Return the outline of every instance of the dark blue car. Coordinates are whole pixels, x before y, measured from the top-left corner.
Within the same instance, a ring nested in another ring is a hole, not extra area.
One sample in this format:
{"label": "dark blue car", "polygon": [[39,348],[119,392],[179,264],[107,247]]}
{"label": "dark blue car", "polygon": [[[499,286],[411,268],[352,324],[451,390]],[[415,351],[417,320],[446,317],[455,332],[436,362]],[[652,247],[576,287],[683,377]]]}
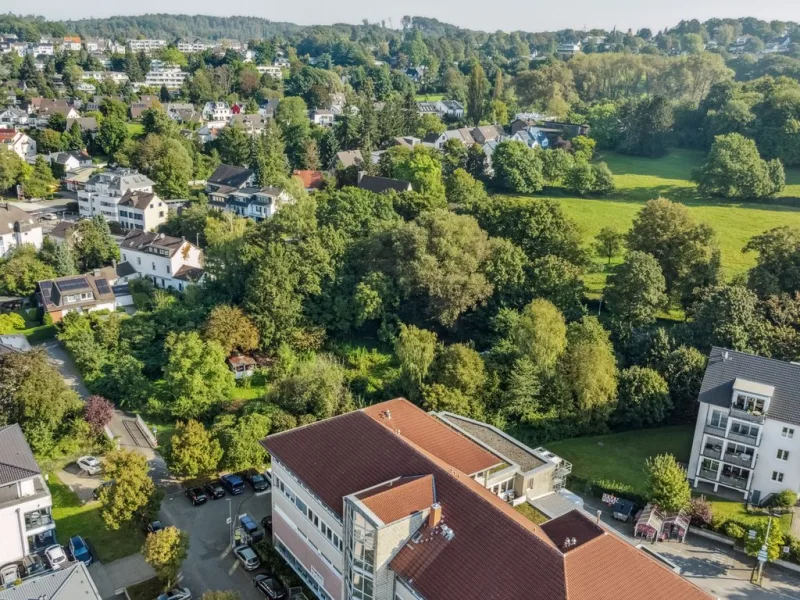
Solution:
{"label": "dark blue car", "polygon": [[240,476],[232,474],[230,475],[226,475],[221,477],[221,481],[223,485],[231,495],[236,495],[243,493],[245,488],[244,482]]}
{"label": "dark blue car", "polygon": [[81,536],[73,536],[69,541],[69,547],[70,553],[75,561],[83,561],[87,567],[92,564],[92,556],[90,551],[84,540]]}

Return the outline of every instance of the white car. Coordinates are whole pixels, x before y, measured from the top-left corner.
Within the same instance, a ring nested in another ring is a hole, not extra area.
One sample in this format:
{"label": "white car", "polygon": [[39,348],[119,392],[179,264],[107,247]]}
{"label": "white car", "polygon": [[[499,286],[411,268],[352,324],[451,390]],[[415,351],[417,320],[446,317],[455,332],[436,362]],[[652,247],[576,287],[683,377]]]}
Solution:
{"label": "white car", "polygon": [[192,594],[188,588],[174,588],[158,596],[157,600],[192,600]]}
{"label": "white car", "polygon": [[58,216],[54,213],[43,213],[40,218],[43,220],[51,221],[58,220]]}
{"label": "white car", "polygon": [[251,571],[257,569],[260,565],[260,559],[252,548],[248,545],[241,544],[235,547],[233,551],[237,558],[243,564],[245,571]]}
{"label": "white car", "polygon": [[68,562],[67,556],[62,546],[58,545],[54,545],[47,547],[44,554],[51,569],[55,570],[60,568]]}
{"label": "white car", "polygon": [[79,458],[76,462],[79,468],[84,471],[90,475],[94,475],[100,473],[102,470],[102,465],[98,459],[92,456],[86,456]]}

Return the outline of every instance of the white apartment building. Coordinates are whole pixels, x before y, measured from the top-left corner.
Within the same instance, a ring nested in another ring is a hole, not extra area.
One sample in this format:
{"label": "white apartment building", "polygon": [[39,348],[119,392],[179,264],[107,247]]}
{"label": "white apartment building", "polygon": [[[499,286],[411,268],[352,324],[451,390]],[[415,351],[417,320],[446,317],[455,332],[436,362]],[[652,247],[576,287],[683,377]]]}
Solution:
{"label": "white apartment building", "polygon": [[185,53],[192,53],[203,52],[207,49],[212,47],[212,46],[198,39],[192,40],[187,40],[183,39],[178,41],[177,48],[180,52]]}
{"label": "white apartment building", "polygon": [[124,72],[110,71],[88,71],[83,73],[82,80],[86,81],[93,80],[99,81],[110,80],[117,84],[125,84],[129,79],[128,75]]}
{"label": "white apartment building", "polygon": [[[478,598],[538,598],[544,600],[639,600],[646,597],[652,600],[708,600],[712,597],[605,528],[570,502],[542,526],[522,517],[500,493],[486,487],[484,481],[516,463],[494,428],[472,437],[403,399],[396,399],[309,425],[269,436],[262,443],[272,457],[273,492],[270,497],[274,547],[319,600],[458,600]],[[512,445],[524,454],[522,462],[539,453],[517,443]],[[499,444],[500,451],[481,436]],[[545,477],[542,485],[553,483]]]}
{"label": "white apartment building", "polygon": [[178,67],[161,67],[156,69],[151,69],[145,76],[145,85],[151,87],[159,87],[163,86],[170,90],[175,90],[180,88],[185,80],[190,74],[183,71]]}
{"label": "white apartment building", "polygon": [[97,215],[102,215],[109,221],[120,221],[119,207],[120,203],[127,192],[152,192],[154,183],[147,177],[132,169],[117,168],[95,173],[86,183],[83,190],[78,190],[78,198],[79,212],[81,216],[90,217]]}
{"label": "white apartment building", "polygon": [[143,52],[148,53],[162,49],[167,46],[166,40],[160,39],[127,39],[127,46],[131,51],[136,52],[142,51]]}
{"label": "white apartment building", "polygon": [[230,106],[227,102],[207,102],[202,109],[202,114],[204,121],[225,122],[229,121],[233,113]]}
{"label": "white apartment building", "polygon": [[153,192],[134,190],[128,190],[122,197],[118,205],[118,221],[124,229],[149,231],[153,231],[160,225],[166,222],[168,210],[167,205]]}
{"label": "white apartment building", "polygon": [[700,404],[689,465],[688,475],[695,488],[716,493],[725,492],[739,496],[753,504],[762,504],[773,494],[789,489],[800,493],[800,365],[714,347],[711,352],[698,399]]}
{"label": "white apartment building", "polygon": [[39,467],[19,425],[15,424],[0,427],[0,510],[0,564],[4,565],[8,563],[20,560],[25,556],[43,549],[55,542],[55,524],[51,516],[52,499]]}
{"label": "white apartment building", "polygon": [[257,222],[270,218],[283,206],[291,201],[291,197],[283,190],[276,187],[268,186],[263,188],[255,187],[245,187],[227,194],[223,201],[215,198],[210,201],[210,205],[216,208],[255,220]]}
{"label": "white apartment building", "polygon": [[164,234],[139,231],[130,231],[120,243],[120,248],[122,261],[127,262],[140,276],[150,278],[157,287],[184,291],[188,285],[199,282],[203,275],[203,253],[198,247],[184,239],[168,236]]}
{"label": "white apartment building", "polygon": [[15,248],[28,243],[38,250],[42,247],[43,239],[42,227],[26,212],[6,202],[0,204],[0,259]]}
{"label": "white apartment building", "polygon": [[283,71],[280,66],[272,65],[257,65],[256,68],[259,73],[263,75],[267,74],[276,79],[281,79],[283,75]]}

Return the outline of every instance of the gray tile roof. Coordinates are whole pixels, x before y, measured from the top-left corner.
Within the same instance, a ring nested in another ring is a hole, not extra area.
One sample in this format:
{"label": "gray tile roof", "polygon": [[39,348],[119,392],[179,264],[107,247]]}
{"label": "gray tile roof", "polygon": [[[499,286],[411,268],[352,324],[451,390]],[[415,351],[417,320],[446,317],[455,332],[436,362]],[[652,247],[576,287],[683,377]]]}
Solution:
{"label": "gray tile roof", "polygon": [[0,486],[33,477],[42,473],[25,438],[19,425],[15,424],[0,427]]}
{"label": "gray tile roof", "polygon": [[26,600],[46,598],[48,600],[101,600],[101,597],[88,571],[83,562],[78,561],[64,568],[54,571],[50,571],[40,576],[27,579],[20,585],[11,587],[0,591],[0,600]]}
{"label": "gray tile roof", "polygon": [[718,406],[729,407],[733,391],[733,383],[737,377],[758,383],[774,386],[775,391],[768,408],[768,418],[794,424],[800,425],[800,366],[787,362],[714,347],[711,351],[699,395],[699,401]]}

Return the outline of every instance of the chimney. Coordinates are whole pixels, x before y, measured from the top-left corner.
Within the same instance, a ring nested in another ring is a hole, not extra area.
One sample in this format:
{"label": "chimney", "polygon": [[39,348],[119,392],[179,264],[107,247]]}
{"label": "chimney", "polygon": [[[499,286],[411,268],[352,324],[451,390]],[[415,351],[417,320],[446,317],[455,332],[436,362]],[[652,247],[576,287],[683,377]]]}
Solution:
{"label": "chimney", "polygon": [[431,505],[428,521],[428,526],[432,529],[438,526],[441,520],[442,512],[441,506],[438,502]]}

